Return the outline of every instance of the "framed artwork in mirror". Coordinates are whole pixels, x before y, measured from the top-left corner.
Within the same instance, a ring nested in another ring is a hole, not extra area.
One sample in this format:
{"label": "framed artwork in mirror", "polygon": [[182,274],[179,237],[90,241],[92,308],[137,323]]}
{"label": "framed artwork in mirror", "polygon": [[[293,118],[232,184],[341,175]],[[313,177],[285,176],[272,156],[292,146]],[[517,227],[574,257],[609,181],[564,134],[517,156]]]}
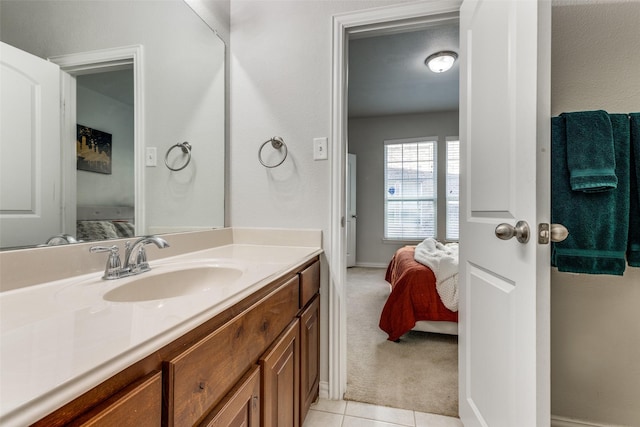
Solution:
{"label": "framed artwork in mirror", "polygon": [[76,142],[77,152],[77,169],[80,170],[105,174],[111,174],[112,150],[112,135],[108,133],[78,124],[77,127],[77,138]]}

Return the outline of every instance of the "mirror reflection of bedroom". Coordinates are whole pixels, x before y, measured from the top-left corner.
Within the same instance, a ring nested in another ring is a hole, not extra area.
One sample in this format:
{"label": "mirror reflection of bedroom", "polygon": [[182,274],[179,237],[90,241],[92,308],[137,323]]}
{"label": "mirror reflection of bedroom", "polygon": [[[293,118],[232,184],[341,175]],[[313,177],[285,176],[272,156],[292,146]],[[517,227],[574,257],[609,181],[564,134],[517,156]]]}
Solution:
{"label": "mirror reflection of bedroom", "polygon": [[366,32],[350,36],[348,66],[348,120],[347,317],[347,387],[344,399],[453,417],[458,417],[457,273],[459,145],[458,137],[459,71],[457,60],[448,71],[431,71],[425,61],[430,55],[446,61],[442,52],[459,52],[459,26],[457,17],[400,31]]}
{"label": "mirror reflection of bedroom", "polygon": [[135,235],[134,224],[134,206],[135,196],[134,173],[134,83],[133,70],[130,65],[124,69],[80,75],[76,76],[77,152],[76,198],[77,210],[76,235],[79,240],[88,241],[130,237]]}

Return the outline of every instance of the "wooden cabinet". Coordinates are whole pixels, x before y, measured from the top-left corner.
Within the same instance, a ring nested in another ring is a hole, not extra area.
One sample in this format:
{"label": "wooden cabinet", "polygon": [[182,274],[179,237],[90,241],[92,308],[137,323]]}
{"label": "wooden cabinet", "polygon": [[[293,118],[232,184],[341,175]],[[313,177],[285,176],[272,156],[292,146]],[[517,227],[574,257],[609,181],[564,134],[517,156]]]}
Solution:
{"label": "wooden cabinet", "polygon": [[320,298],[319,294],[320,284],[320,262],[314,262],[299,273],[300,279],[300,306],[301,310],[299,314],[300,322],[300,370],[300,425],[302,425],[312,403],[318,398],[319,392],[320,362]]}
{"label": "wooden cabinet", "polygon": [[299,307],[303,308],[319,293],[320,283],[320,262],[315,262],[304,269],[299,273],[300,279],[300,302]]}
{"label": "wooden cabinet", "polygon": [[320,275],[319,262],[317,258],[268,284],[162,348],[110,378],[33,425],[51,427],[67,425],[79,426],[112,425],[120,427],[137,426],[230,426],[301,427],[311,403],[318,397],[319,369],[319,297]]}
{"label": "wooden cabinet", "polygon": [[318,398],[319,390],[320,368],[320,325],[319,321],[320,315],[320,298],[317,294],[300,315],[300,357],[301,361],[300,374],[300,426],[302,424],[312,403]]}
{"label": "wooden cabinet", "polygon": [[297,313],[297,306],[290,302],[298,300],[299,288],[297,276],[287,281],[274,292],[239,314],[234,318],[164,364],[164,369],[167,398],[166,417],[170,426],[191,426],[198,423],[231,389],[249,368],[288,325]]}
{"label": "wooden cabinet", "polygon": [[261,392],[261,371],[259,366],[254,366],[239,382],[215,410],[210,413],[201,424],[202,427],[259,427],[261,424],[260,402]]}
{"label": "wooden cabinet", "polygon": [[162,388],[161,373],[156,371],[127,387],[69,424],[74,427],[79,426],[87,427],[92,426],[129,426],[152,427],[161,425]]}
{"label": "wooden cabinet", "polygon": [[262,371],[263,381],[262,423],[263,427],[299,427],[299,379],[300,373],[299,350],[299,320],[295,319],[278,340],[274,344],[260,359],[260,364]]}

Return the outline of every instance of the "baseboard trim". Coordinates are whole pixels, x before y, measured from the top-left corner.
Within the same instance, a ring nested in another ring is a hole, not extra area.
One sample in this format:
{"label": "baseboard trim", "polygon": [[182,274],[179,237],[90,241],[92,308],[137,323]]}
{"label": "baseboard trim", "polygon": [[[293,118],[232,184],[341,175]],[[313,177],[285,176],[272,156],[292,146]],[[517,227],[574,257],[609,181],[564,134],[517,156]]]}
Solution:
{"label": "baseboard trim", "polygon": [[329,389],[328,382],[326,381],[320,381],[319,384],[319,398],[321,399],[325,399],[325,400],[329,398]]}
{"label": "baseboard trim", "polygon": [[359,262],[357,263],[356,263],[355,267],[375,268],[387,268],[388,264],[389,263],[375,263]]}
{"label": "baseboard trim", "polygon": [[551,415],[551,427],[625,427],[625,426],[613,424],[605,424],[589,422],[589,421],[570,418],[553,415]]}

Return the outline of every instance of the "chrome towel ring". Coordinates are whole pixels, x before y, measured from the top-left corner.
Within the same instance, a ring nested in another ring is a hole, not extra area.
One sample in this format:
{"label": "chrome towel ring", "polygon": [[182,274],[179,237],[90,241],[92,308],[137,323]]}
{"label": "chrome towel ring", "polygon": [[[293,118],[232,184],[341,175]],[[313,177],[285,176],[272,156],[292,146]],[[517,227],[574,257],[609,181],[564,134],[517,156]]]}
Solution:
{"label": "chrome towel ring", "polygon": [[[268,168],[274,168],[282,164],[286,159],[288,152],[287,147],[282,138],[278,136],[275,136],[270,139],[264,142],[260,147],[258,153],[258,159],[262,165]],[[279,151],[282,147],[284,150],[284,154],[282,160],[275,164],[271,165],[266,164],[263,160],[262,155],[263,147],[270,142],[273,148]]]}
{"label": "chrome towel ring", "polygon": [[[181,143],[177,143],[169,148],[166,153],[165,158],[165,166],[172,171],[179,171],[183,169],[190,163],[191,159],[191,152],[192,148],[190,144],[186,141]],[[187,155],[187,159],[185,163],[181,167],[175,168],[169,165],[168,160],[169,155],[171,151],[177,147],[181,148],[182,152]]]}

